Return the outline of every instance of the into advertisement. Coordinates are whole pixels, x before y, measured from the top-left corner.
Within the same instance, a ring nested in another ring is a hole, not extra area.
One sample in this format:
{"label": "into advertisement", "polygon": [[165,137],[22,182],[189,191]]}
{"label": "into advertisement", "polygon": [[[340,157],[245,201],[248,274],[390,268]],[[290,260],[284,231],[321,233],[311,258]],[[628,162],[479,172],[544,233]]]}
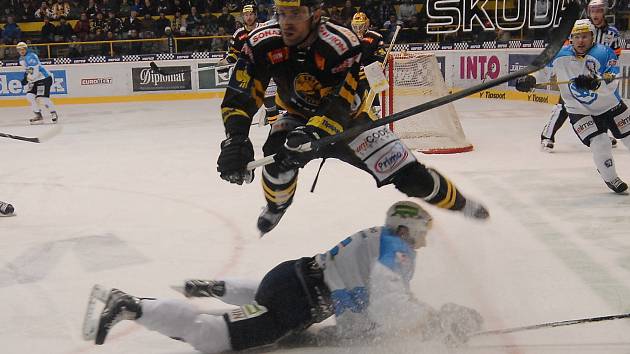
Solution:
{"label": "into advertisement", "polygon": [[[17,72],[0,72],[0,97],[25,96],[28,90],[28,85],[24,86],[21,82],[24,76],[24,71],[19,71]],[[50,71],[54,78],[53,84],[50,91],[51,95],[55,95],[68,94],[68,87],[67,83],[66,70],[52,70]]]}
{"label": "into advertisement", "polygon": [[217,71],[214,64],[205,63],[203,64],[199,64],[199,69],[209,67],[213,67],[209,70],[199,71],[199,89],[214,89],[223,88],[227,87],[234,67],[233,65],[227,66],[221,66]]}
{"label": "into advertisement", "polygon": [[162,75],[153,71],[150,67],[132,68],[132,72],[133,92],[159,91],[178,90],[192,90],[192,84],[190,66],[169,66],[165,68],[170,72],[174,72],[174,74],[168,75]]}

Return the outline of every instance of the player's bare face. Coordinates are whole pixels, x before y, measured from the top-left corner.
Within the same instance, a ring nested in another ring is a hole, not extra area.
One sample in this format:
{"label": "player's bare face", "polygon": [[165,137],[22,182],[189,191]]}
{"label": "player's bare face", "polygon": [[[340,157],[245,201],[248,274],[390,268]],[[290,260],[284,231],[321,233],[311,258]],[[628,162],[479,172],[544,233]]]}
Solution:
{"label": "player's bare face", "polygon": [[591,17],[591,22],[597,27],[599,27],[603,25],[604,20],[605,16],[603,8],[599,8],[597,9],[593,9],[589,11],[590,19]]}
{"label": "player's bare face", "polygon": [[593,35],[590,31],[586,33],[580,33],[572,35],[571,40],[574,49],[577,54],[582,55],[586,53],[593,45]]}
{"label": "player's bare face", "polygon": [[17,49],[19,55],[21,56],[25,56],[27,52],[27,49],[25,48],[21,48]]}
{"label": "player's bare face", "polygon": [[313,14],[308,6],[292,7],[279,6],[277,10],[278,21],[281,29],[284,43],[288,46],[298,45],[304,41],[310,33],[311,20],[313,16]]}
{"label": "player's bare face", "polygon": [[245,12],[247,13],[243,13],[242,17],[245,24],[246,25],[251,27],[252,26],[256,23],[257,18],[255,13],[253,12]]}

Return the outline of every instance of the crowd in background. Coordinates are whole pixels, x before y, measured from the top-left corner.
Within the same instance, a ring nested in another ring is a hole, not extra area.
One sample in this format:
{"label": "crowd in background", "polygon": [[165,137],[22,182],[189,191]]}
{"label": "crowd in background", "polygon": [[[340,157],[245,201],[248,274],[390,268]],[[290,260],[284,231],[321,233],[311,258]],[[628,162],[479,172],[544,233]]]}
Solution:
{"label": "crowd in background", "polygon": [[[0,44],[13,45],[20,41],[31,43],[48,43],[119,40],[124,39],[146,39],[175,37],[224,36],[232,33],[241,26],[239,13],[243,5],[252,0],[35,0],[0,0]],[[426,34],[426,26],[429,20],[423,7],[415,6],[425,4],[427,0],[324,0],[324,14],[335,21],[349,26],[353,15],[358,11],[365,12],[370,19],[372,29],[380,31],[389,40],[398,25],[404,26],[396,42],[462,41],[460,40],[483,41],[495,40],[504,41],[511,39],[513,33],[502,31],[482,31],[480,26],[474,27],[473,31],[438,37]],[[228,42],[228,38],[214,38],[190,48],[189,50],[224,51]],[[258,16],[260,23],[269,20],[273,15],[273,0],[258,0]],[[41,22],[41,32],[23,32],[19,24],[25,22]],[[630,0],[619,0],[613,5],[620,12],[630,11]],[[524,36],[544,36],[544,30],[539,33],[527,32]],[[543,9],[549,0],[537,0]],[[625,17],[621,27],[622,31],[628,29]],[[143,50],[166,50],[150,46]],[[102,54],[107,54],[108,47],[102,47]],[[78,20],[72,26],[68,20]],[[131,52],[139,48],[128,47]]]}

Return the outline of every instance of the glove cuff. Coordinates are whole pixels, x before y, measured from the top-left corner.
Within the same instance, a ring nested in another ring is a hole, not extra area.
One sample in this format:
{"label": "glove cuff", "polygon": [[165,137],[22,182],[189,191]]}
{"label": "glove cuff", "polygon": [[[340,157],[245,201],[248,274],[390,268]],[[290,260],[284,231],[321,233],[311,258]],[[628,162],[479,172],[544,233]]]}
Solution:
{"label": "glove cuff", "polygon": [[338,122],[325,116],[319,115],[321,116],[314,116],[310,118],[305,128],[306,129],[312,129],[311,133],[314,133],[318,136],[322,136],[335,135],[341,133],[344,129],[342,125]]}

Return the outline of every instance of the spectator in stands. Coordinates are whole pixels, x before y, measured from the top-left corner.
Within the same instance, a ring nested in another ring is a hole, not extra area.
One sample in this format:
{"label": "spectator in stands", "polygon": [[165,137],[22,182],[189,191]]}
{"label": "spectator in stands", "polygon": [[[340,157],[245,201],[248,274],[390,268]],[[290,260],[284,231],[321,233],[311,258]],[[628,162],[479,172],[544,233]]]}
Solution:
{"label": "spectator in stands", "polygon": [[[185,21],[181,14],[181,12],[177,11],[176,13],[175,11],[174,17],[172,23],[172,29],[173,27],[176,31],[174,32],[177,32],[181,27],[185,27]],[[174,33],[174,35],[177,35],[177,33]]]}
{"label": "spectator in stands", "polygon": [[158,14],[158,7],[156,2],[149,0],[144,0],[145,9],[145,16],[147,13],[151,15],[152,16],[157,16]]}
{"label": "spectator in stands", "polygon": [[173,4],[173,8],[175,12],[179,12],[178,11],[183,14],[189,12],[190,5],[188,1],[184,0],[174,0]]}
{"label": "spectator in stands", "polygon": [[3,43],[8,45],[15,44],[22,39],[22,32],[19,26],[16,24],[13,16],[7,16],[7,23],[4,27],[2,34]]}
{"label": "spectator in stands", "polygon": [[106,31],[111,32],[113,33],[116,38],[121,38],[122,34],[123,26],[122,21],[116,17],[114,10],[110,10],[108,14],[108,18],[106,21]]}
{"label": "spectator in stands", "polygon": [[[211,46],[211,51],[216,52],[225,52],[227,49],[228,39],[226,38],[221,37],[217,37],[212,39]],[[219,27],[218,29],[217,36],[226,36],[226,31],[224,27]]]}
{"label": "spectator in stands", "polygon": [[[158,0],[156,1],[158,13],[163,12],[170,15],[174,13],[173,9],[172,8],[171,1],[167,0]],[[164,32],[164,29],[162,29],[162,32]]]}
{"label": "spectator in stands", "polygon": [[98,30],[101,30],[101,37],[105,38],[105,34],[107,30],[107,20],[103,18],[103,13],[99,12],[96,14],[96,18],[91,21],[91,33],[95,35]]}
{"label": "spectator in stands", "polygon": [[19,7],[15,9],[16,19],[18,22],[27,21],[31,21],[35,19],[34,15],[36,10],[33,5],[33,2],[27,1],[23,1]]}
{"label": "spectator in stands", "polygon": [[266,10],[265,4],[259,3],[257,7],[257,20],[260,24],[261,23],[268,21],[270,19]]}
{"label": "spectator in stands", "polygon": [[224,31],[231,32],[229,33],[234,32],[235,28],[235,23],[236,21],[233,15],[231,15],[227,6],[222,7],[222,14],[219,16],[217,21],[219,26],[224,28]]}
{"label": "spectator in stands", "polygon": [[187,29],[185,26],[181,26],[179,30],[175,35],[178,37],[184,37],[188,36]]}
{"label": "spectator in stands", "polygon": [[190,13],[186,18],[186,26],[188,30],[193,31],[197,29],[203,22],[202,18],[197,11],[197,7],[193,6]]}
{"label": "spectator in stands", "polygon": [[95,15],[100,12],[100,7],[96,2],[95,0],[88,0],[88,4],[84,12],[85,12],[89,19],[93,19],[97,16]]}
{"label": "spectator in stands", "polygon": [[[128,54],[137,54],[141,53],[142,49],[142,42],[138,41],[136,41],[129,43],[129,47],[128,45],[129,50]],[[128,33],[128,39],[131,40],[136,40],[140,39],[138,31],[135,29],[130,29]]]}
{"label": "spectator in stands", "polygon": [[49,18],[45,16],[44,21],[44,23],[41,29],[41,41],[44,43],[50,43],[54,41],[54,38],[56,34],[56,29],[55,25],[51,23]]}
{"label": "spectator in stands", "polygon": [[510,39],[511,41],[511,33],[512,32],[497,28],[496,32],[497,36],[496,41],[501,42],[508,42]]}
{"label": "spectator in stands", "polygon": [[70,6],[69,2],[61,0],[57,0],[55,4],[52,6],[53,18],[57,20],[61,18],[62,16],[65,17],[70,13]]}
{"label": "spectator in stands", "polygon": [[80,44],[77,43],[79,38],[78,39],[77,35],[73,35],[71,38],[71,42],[69,45],[69,51],[68,56],[71,58],[83,57],[82,51],[82,48]]}
{"label": "spectator in stands", "polygon": [[164,48],[163,46],[162,52],[166,52],[171,54],[175,53],[175,42],[174,35],[171,29],[171,27],[167,27],[163,30],[163,34],[162,37],[167,39],[166,40],[163,44]]}
{"label": "spectator in stands", "polygon": [[353,17],[356,12],[356,10],[352,5],[352,1],[350,0],[345,0],[345,4],[340,13],[342,22],[345,26],[350,27],[350,24]]}
{"label": "spectator in stands", "polygon": [[217,34],[219,25],[218,24],[218,18],[209,12],[205,18],[205,24],[208,35],[212,35]]}
{"label": "spectator in stands", "polygon": [[70,41],[71,37],[73,36],[74,32],[71,26],[67,22],[66,18],[64,17],[59,18],[60,23],[56,30],[56,40],[59,41],[66,42]]}
{"label": "spectator in stands", "polygon": [[127,33],[129,35],[131,30],[135,30],[136,32],[136,36],[141,30],[142,32],[142,21],[137,17],[138,13],[136,11],[132,10],[131,9],[130,16],[126,18],[123,22],[123,33]]}
{"label": "spectator in stands", "polygon": [[82,8],[79,2],[79,0],[71,0],[70,3],[70,9],[69,13],[67,17],[69,19],[79,19],[82,11]]}
{"label": "spectator in stands", "polygon": [[83,41],[87,40],[91,29],[90,22],[86,13],[85,12],[81,13],[80,18],[76,23],[74,29],[75,34],[78,36],[81,41]]}
{"label": "spectator in stands", "polygon": [[142,29],[139,35],[143,38],[147,38],[147,32],[151,32],[151,38],[155,37],[154,36],[155,22],[152,17],[149,13],[146,13],[142,21]]}
{"label": "spectator in stands", "polygon": [[395,8],[391,2],[391,0],[383,0],[382,2],[378,4],[376,16],[377,16],[378,23],[381,28],[385,28],[383,20],[384,21],[388,21],[386,20],[391,19],[391,14],[396,15],[396,12]]}
{"label": "spectator in stands", "polygon": [[412,18],[414,18],[416,14],[417,13],[415,4],[413,4],[411,0],[404,0],[402,4],[399,7],[399,12],[398,17],[405,25],[405,27],[411,27],[410,24],[412,22]]}
{"label": "spectator in stands", "polygon": [[119,9],[117,13],[120,14],[120,18],[126,17],[130,12],[131,10],[131,5],[126,0],[121,2]]}
{"label": "spectator in stands", "polygon": [[403,26],[403,22],[397,19],[397,17],[395,13],[391,13],[388,20],[383,24],[383,27],[386,31],[385,36],[384,34],[385,40],[388,44],[392,40],[397,26]]}
{"label": "spectator in stands", "polygon": [[131,6],[131,10],[137,12],[138,15],[142,17],[143,17],[146,12],[146,8],[144,2],[141,0],[133,0],[133,4]]}
{"label": "spectator in stands", "polygon": [[227,7],[230,12],[234,12],[239,11],[242,7],[241,1],[239,0],[226,0],[225,2],[225,6]]}
{"label": "spectator in stands", "polygon": [[48,6],[48,4],[44,1],[42,1],[40,7],[36,12],[35,10],[35,18],[40,19],[42,19],[46,17],[53,17],[54,14]]}
{"label": "spectator in stands", "polygon": [[162,12],[161,10],[159,19],[155,21],[155,25],[154,32],[156,33],[156,37],[162,37],[164,34],[166,26],[167,27],[171,28],[171,22],[167,17],[166,19],[166,14],[163,10]]}

